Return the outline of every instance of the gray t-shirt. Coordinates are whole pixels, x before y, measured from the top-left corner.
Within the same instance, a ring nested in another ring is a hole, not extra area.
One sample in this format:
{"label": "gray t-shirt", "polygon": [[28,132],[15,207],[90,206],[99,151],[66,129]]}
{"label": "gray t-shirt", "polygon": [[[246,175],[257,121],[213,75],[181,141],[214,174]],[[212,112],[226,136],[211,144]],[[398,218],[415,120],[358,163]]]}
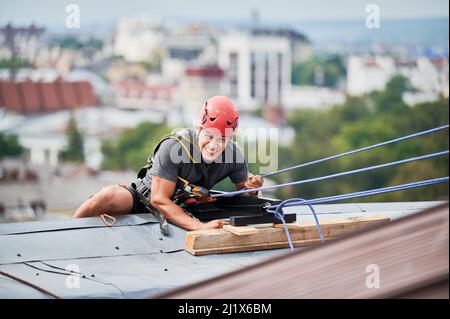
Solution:
{"label": "gray t-shirt", "polygon": [[183,182],[176,177],[178,176],[188,181],[192,184],[204,187],[208,189],[212,189],[214,185],[229,177],[234,184],[245,181],[248,176],[248,166],[243,151],[236,142],[230,141],[222,154],[213,163],[206,163],[202,161],[201,154],[198,148],[198,136],[193,128],[183,130],[176,132],[188,140],[192,140],[194,145],[185,140],[182,140],[185,146],[189,148],[189,152],[194,159],[196,163],[192,163],[187,152],[179,142],[173,139],[167,139],[162,142],[154,157],[154,164],[143,179],[143,183],[150,189],[152,176],[157,176],[177,183],[176,189],[183,187]]}

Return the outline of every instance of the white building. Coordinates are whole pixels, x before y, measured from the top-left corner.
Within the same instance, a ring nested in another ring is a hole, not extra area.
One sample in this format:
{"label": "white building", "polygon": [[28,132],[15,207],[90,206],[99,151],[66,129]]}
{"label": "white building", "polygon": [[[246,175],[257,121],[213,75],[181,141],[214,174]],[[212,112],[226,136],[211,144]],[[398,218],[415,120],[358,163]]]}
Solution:
{"label": "white building", "polygon": [[161,47],[164,37],[163,31],[159,22],[149,18],[142,17],[140,18],[124,18],[120,20],[116,28],[114,50],[115,54],[123,56],[126,61],[131,62],[142,62],[149,61],[156,50]]}
{"label": "white building", "polygon": [[398,73],[409,79],[412,87],[417,90],[426,93],[441,93],[445,95],[445,91],[448,90],[449,68],[448,60],[445,58],[435,58],[419,57],[417,60],[411,63],[405,63],[397,62]]}
{"label": "white building", "polygon": [[394,59],[390,57],[384,57],[378,56],[374,57],[368,56],[355,56],[353,55],[348,58],[347,75],[347,93],[352,96],[359,96],[378,90],[384,90],[386,83],[396,74],[396,68]]}
{"label": "white building", "polygon": [[186,68],[191,65],[213,65],[217,64],[217,45],[215,40],[219,31],[210,26],[195,24],[189,24],[185,26],[173,25],[169,24],[165,24],[167,32],[167,37],[164,42],[165,52],[161,62],[161,73],[164,78],[172,83],[177,83],[184,78]]}
{"label": "white building", "polygon": [[[205,101],[209,98],[216,95],[223,95],[224,89],[224,71],[220,68],[216,66],[190,66],[186,68],[184,76],[180,83],[178,96],[179,98],[179,103],[187,114],[192,114],[196,114]],[[186,114],[185,118],[190,118]]]}
{"label": "white building", "polygon": [[[167,32],[167,36],[164,40],[164,47],[166,48],[168,57],[172,59],[177,59],[189,62],[198,61],[204,53],[214,45],[213,29],[209,26],[197,24],[189,24],[185,26],[172,27],[166,28]],[[204,63],[208,62],[213,63],[216,61],[199,61]]]}
{"label": "white building", "polygon": [[115,82],[113,85],[115,92],[115,105],[119,108],[141,110],[153,110],[162,113],[166,113],[170,110],[174,103],[176,87],[174,85],[160,84],[152,84],[139,81],[131,81],[125,81]]}
{"label": "white building", "polygon": [[288,90],[290,86],[291,66],[291,49],[289,40],[285,37],[270,35],[253,35],[249,33],[241,32],[234,32],[219,38],[218,62],[220,67],[226,71],[226,85],[225,89],[228,95],[237,101],[243,109],[251,109],[259,104],[280,104],[282,100],[284,92]]}
{"label": "white building", "polygon": [[10,51],[13,47],[18,57],[26,58],[29,61],[33,61],[39,51],[46,46],[47,37],[45,28],[38,27],[32,24],[28,27],[15,27],[10,24],[8,24],[0,29],[0,58],[10,58],[14,52]]}
{"label": "white building", "polygon": [[388,57],[377,56],[373,57],[369,56],[350,56],[348,60],[347,77],[347,94],[354,96],[358,96],[366,94],[376,90],[384,90],[387,83],[394,75],[401,75],[408,79],[412,87],[416,92],[408,92],[404,97],[405,102],[410,105],[428,101],[436,101],[441,93],[444,97],[448,97],[449,67],[447,58],[439,57],[430,58],[428,57],[419,57],[415,60],[403,61]]}
{"label": "white building", "polygon": [[309,86],[291,86],[291,88],[285,95],[283,101],[283,106],[287,111],[295,109],[303,108],[308,109],[322,109],[330,107],[335,105],[339,105],[345,103],[346,98],[345,93],[339,90],[323,87]]}

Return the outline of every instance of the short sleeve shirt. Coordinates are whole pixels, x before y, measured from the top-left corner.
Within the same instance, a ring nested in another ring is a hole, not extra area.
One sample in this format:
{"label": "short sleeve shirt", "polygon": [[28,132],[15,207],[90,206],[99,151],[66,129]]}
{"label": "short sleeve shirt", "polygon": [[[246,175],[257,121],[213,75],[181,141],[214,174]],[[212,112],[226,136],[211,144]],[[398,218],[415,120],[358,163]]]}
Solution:
{"label": "short sleeve shirt", "polygon": [[[160,143],[159,148],[154,156],[154,163],[142,181],[151,189],[151,182],[152,176],[158,176],[167,180],[178,183],[176,188],[181,188],[183,183],[178,176],[188,181],[192,184],[204,187],[210,190],[216,184],[228,177],[236,184],[245,181],[248,176],[248,166],[243,151],[236,142],[230,141],[222,154],[213,163],[206,163],[201,160],[201,155],[196,145],[198,145],[198,137],[196,132],[190,128],[176,133],[186,138],[181,140],[185,147],[178,141],[174,139],[167,139]],[[190,156],[194,159],[196,163],[192,163]],[[189,143],[190,139],[194,143]]]}

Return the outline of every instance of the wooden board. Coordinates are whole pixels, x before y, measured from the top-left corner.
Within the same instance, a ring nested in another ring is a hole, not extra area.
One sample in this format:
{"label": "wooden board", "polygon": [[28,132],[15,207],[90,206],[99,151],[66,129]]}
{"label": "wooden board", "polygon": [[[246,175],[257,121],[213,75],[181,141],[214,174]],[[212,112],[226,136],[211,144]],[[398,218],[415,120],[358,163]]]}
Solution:
{"label": "wooden board", "polygon": [[[185,250],[194,255],[202,255],[222,253],[237,252],[282,248],[288,247],[288,243],[285,231],[282,225],[278,224],[272,227],[257,228],[255,233],[244,235],[237,235],[225,229],[220,229],[193,231],[187,232],[185,240]],[[345,234],[357,231],[378,225],[388,223],[390,219],[383,216],[371,216],[367,217],[350,218],[337,220],[326,220],[320,221],[325,240],[330,240]],[[319,234],[314,222],[298,222],[294,224],[288,224],[289,233],[295,247],[303,246],[315,243],[320,242]]]}
{"label": "wooden board", "polygon": [[223,229],[232,233],[239,236],[246,235],[254,234],[258,233],[258,229],[257,229],[253,227],[246,226],[242,226],[238,227],[230,225],[225,225],[224,224]]}

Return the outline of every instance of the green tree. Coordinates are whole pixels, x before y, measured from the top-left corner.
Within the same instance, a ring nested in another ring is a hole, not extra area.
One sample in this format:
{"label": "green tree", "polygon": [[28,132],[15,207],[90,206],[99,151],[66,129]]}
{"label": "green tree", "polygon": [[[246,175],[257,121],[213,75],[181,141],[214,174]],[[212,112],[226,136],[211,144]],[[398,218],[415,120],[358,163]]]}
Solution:
{"label": "green tree", "polygon": [[[438,102],[420,104],[410,108],[402,102],[402,94],[408,85],[403,77],[394,77],[387,85],[386,90],[372,93],[366,96],[355,98],[348,98],[344,104],[336,106],[328,110],[299,110],[290,115],[288,122],[295,130],[296,134],[292,145],[280,149],[280,167],[287,167],[352,150],[427,129],[447,124],[449,119],[449,100],[442,98]],[[307,198],[314,198],[383,187],[438,177],[448,176],[448,155],[440,157],[359,174],[278,190],[275,195],[280,198],[298,197]],[[273,177],[276,182],[285,182],[306,179],[389,162],[448,149],[448,129],[441,132],[387,146],[293,171]],[[448,183],[413,190],[391,193],[372,197],[355,199],[354,201],[385,201],[434,200],[448,197]]]}
{"label": "green tree", "polygon": [[326,87],[336,87],[338,84],[340,79],[345,76],[346,69],[342,58],[338,55],[327,55],[325,56],[317,56],[307,61],[294,64],[292,68],[291,81],[293,84],[300,85],[322,85]]}
{"label": "green tree", "polygon": [[0,132],[0,159],[6,157],[16,157],[21,156],[24,150],[22,146],[20,144],[16,135],[12,135],[6,134]]}
{"label": "green tree", "polygon": [[102,166],[103,169],[113,170],[120,169],[132,169],[137,172],[146,162],[147,158],[153,151],[153,149],[162,136],[170,132],[170,130],[166,125],[160,124],[155,124],[148,122],[143,122],[133,129],[124,130],[115,140],[107,140],[103,141],[102,146],[103,159]]}
{"label": "green tree", "polygon": [[405,90],[409,87],[409,83],[407,79],[400,75],[398,75],[393,77],[386,85],[386,89],[383,91],[376,91],[369,95],[378,111],[379,112],[385,112],[390,113],[393,115],[400,115],[404,113],[409,111],[409,107],[403,102],[402,97]]}
{"label": "green tree", "polygon": [[23,58],[17,57],[11,57],[13,58],[1,59],[0,62],[0,69],[8,69],[13,68],[15,69],[29,67],[32,65],[29,61]]}
{"label": "green tree", "polygon": [[83,137],[77,126],[77,123],[72,113],[67,125],[66,132],[68,139],[67,148],[60,153],[60,159],[64,161],[76,162],[80,163],[84,162],[84,150],[83,143],[84,145]]}

